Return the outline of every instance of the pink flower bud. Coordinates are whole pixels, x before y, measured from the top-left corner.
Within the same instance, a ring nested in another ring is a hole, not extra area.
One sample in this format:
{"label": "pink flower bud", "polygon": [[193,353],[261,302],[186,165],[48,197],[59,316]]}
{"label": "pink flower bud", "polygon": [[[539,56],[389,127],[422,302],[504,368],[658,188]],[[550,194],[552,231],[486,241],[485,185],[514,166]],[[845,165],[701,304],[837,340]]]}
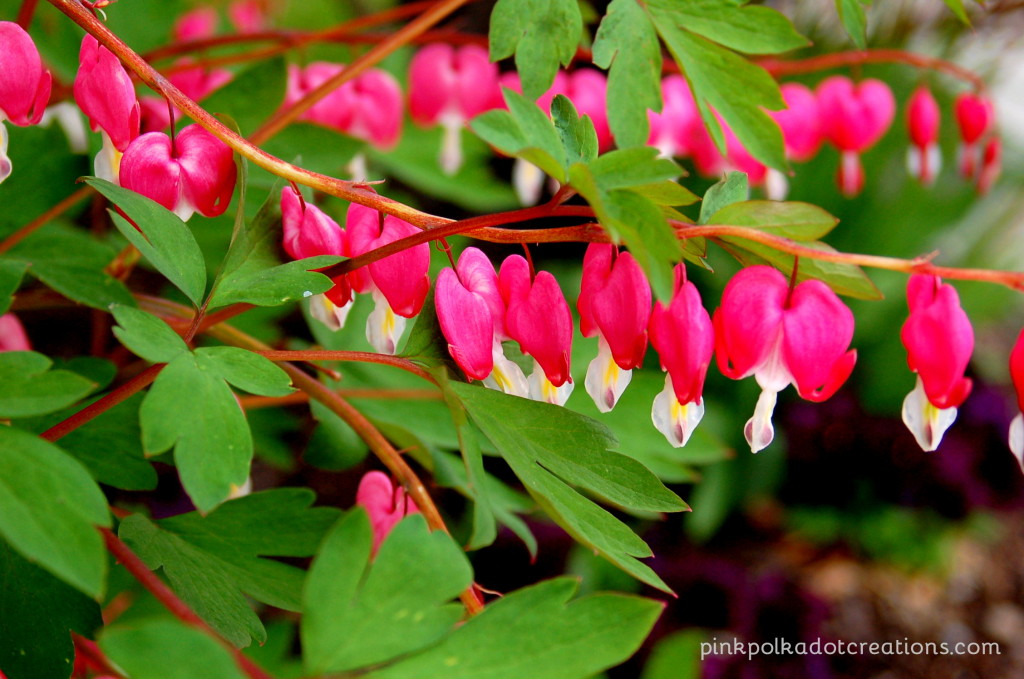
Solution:
{"label": "pink flower bud", "polygon": [[531,397],[562,405],[572,388],[559,389],[572,384],[570,369],[572,334],[572,315],[554,276],[547,272],[540,272],[531,280],[529,264],[520,255],[513,255],[505,259],[499,273],[499,287],[507,308],[505,323],[509,336],[518,343],[523,352],[535,359],[538,368],[531,377]]}
{"label": "pink flower bud", "polygon": [[33,125],[39,122],[50,96],[51,78],[49,71],[43,69],[39,53],[30,36],[16,23],[0,20],[0,124],[5,118],[19,126]]}
{"label": "pink flower bud", "polygon": [[908,165],[910,172],[924,184],[931,184],[937,175],[941,161],[937,145],[941,115],[939,108],[929,89],[922,85],[915,90],[908,103],[907,114],[908,130],[912,145],[908,153]]}
{"label": "pink flower bud", "polygon": [[797,162],[806,162],[816,155],[824,140],[822,129],[821,115],[817,99],[813,91],[802,84],[793,82],[782,84],[780,89],[787,107],[782,110],[769,112],[781,129],[788,158]]}
{"label": "pink flower bud", "polygon": [[763,391],[753,417],[747,424],[744,432],[753,452],[758,452],[770,443],[774,435],[771,420],[777,393],[790,384],[795,385],[801,398],[817,402],[828,399],[848,379],[856,360],[856,350],[847,350],[853,335],[854,321],[852,313],[828,286],[817,280],[807,280],[792,287],[779,271],[767,266],[752,266],[742,270],[727,284],[720,307],[714,314],[716,360],[720,369],[727,377],[738,380],[753,374]]}
{"label": "pink flower bud", "polygon": [[27,335],[22,325],[16,316],[12,313],[7,313],[0,316],[0,352],[17,351],[31,351],[31,345]]}
{"label": "pink flower bud", "polygon": [[187,220],[196,211],[210,218],[223,213],[229,205],[236,181],[236,169],[231,149],[199,125],[191,125],[179,131],[173,143],[167,135],[159,132],[149,132],[135,139],[125,152],[120,165],[120,181],[122,186],[148,197]]}
{"label": "pink flower bud", "polygon": [[216,11],[210,7],[199,7],[181,15],[175,22],[172,30],[172,34],[176,42],[186,42],[200,40],[212,37],[216,33],[218,18]]}
{"label": "pink flower bud", "polygon": [[824,136],[841,151],[842,157],[837,179],[841,191],[848,197],[855,195],[863,188],[863,172],[859,155],[872,146],[882,137],[892,122],[895,112],[895,101],[889,87],[879,80],[869,79],[856,84],[844,76],[832,76],[820,83],[817,89],[817,95]]}
{"label": "pink flower bud", "polygon": [[388,476],[380,471],[370,471],[363,476],[357,489],[356,504],[363,507],[367,512],[373,533],[373,541],[372,554],[375,555],[389,533],[403,517],[420,512],[415,504],[401,487],[396,488]]}
{"label": "pink flower bud", "polygon": [[936,276],[915,274],[908,281],[907,296],[910,313],[901,330],[901,339],[908,353],[908,365],[918,376],[916,388],[906,397],[903,406],[903,419],[923,450],[930,451],[937,448],[945,431],[955,419],[957,408],[971,392],[972,382],[964,374],[974,348],[974,335],[969,319],[961,307],[956,290]]}
{"label": "pink flower bud", "polygon": [[993,127],[995,115],[992,103],[988,98],[974,93],[962,93],[955,100],[954,109],[961,138],[959,152],[959,163],[961,175],[968,179],[973,179],[978,172],[982,154],[980,143]]}
{"label": "pink flower bud", "polygon": [[103,130],[118,151],[124,152],[132,141],[140,134],[140,109],[131,80],[118,58],[105,47],[101,46],[93,36],[87,34],[83,39],[79,56],[80,66],[74,82],[73,92],[76,102],[89,119],[93,131]]}
{"label": "pink flower bud", "polygon": [[228,5],[227,13],[230,21],[238,33],[243,34],[255,33],[265,29],[268,23],[265,0],[236,0]]}

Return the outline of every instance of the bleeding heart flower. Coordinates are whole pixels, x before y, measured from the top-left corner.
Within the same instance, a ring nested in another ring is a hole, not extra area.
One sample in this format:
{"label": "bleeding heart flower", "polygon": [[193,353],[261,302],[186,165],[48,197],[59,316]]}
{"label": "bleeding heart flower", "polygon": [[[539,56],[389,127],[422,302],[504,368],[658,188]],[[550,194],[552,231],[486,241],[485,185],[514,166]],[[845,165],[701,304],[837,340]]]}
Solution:
{"label": "bleeding heart flower", "polygon": [[939,107],[927,86],[921,85],[913,93],[908,103],[907,114],[908,131],[912,144],[908,151],[907,161],[909,172],[925,185],[931,184],[937,175],[941,166],[941,156],[937,145],[941,116]]}
{"label": "bleeding heart flower", "polygon": [[792,286],[779,271],[767,266],[751,266],[740,271],[726,286],[720,307],[714,314],[715,348],[718,367],[728,378],[741,379],[753,374],[763,390],[752,417],[745,426],[744,434],[754,453],[758,452],[773,440],[774,434],[771,418],[778,392],[790,384],[795,385],[801,398],[816,402],[828,399],[848,379],[856,361],[856,350],[847,350],[853,335],[854,321],[852,313],[826,284],[817,280],[808,280]]}
{"label": "bleeding heart flower", "polygon": [[530,266],[524,258],[515,254],[504,261],[499,272],[499,288],[506,306],[505,324],[509,337],[519,343],[521,351],[535,359],[535,368],[529,379],[530,398],[559,405],[563,405],[571,393],[573,386],[570,370],[570,362],[573,324],[570,310],[558,283],[550,273],[542,271],[531,278]]}
{"label": "bleeding heart flower", "polygon": [[938,447],[945,432],[955,419],[958,407],[970,393],[973,381],[963,376],[973,351],[974,335],[969,319],[961,307],[956,290],[936,276],[917,274],[910,276],[907,288],[907,297],[910,313],[901,330],[901,339],[908,353],[908,365],[918,376],[915,388],[904,400],[902,413],[904,421],[923,450],[932,451]]}
{"label": "bleeding heart flower", "polygon": [[150,132],[136,138],[125,152],[120,164],[120,181],[122,186],[148,197],[172,211],[185,221],[196,212],[208,217],[220,216],[229,205],[236,181],[236,169],[231,149],[216,137],[198,125],[190,125],[181,130],[173,141],[162,132]]}
{"label": "bleeding heart flower", "polygon": [[462,164],[461,130],[466,121],[498,105],[500,101],[498,66],[490,62],[487,49],[476,45],[467,45],[457,48],[437,42],[421,48],[412,59],[409,72],[409,109],[413,121],[422,126],[442,125],[444,132],[440,160],[442,170],[447,174],[454,174]]}
{"label": "bleeding heart flower", "polygon": [[268,24],[266,0],[236,0],[228,5],[227,12],[230,21],[239,34],[252,34],[265,29]]}
{"label": "bleeding heart flower", "polygon": [[1011,422],[1008,439],[1010,448],[1024,473],[1024,330],[1022,330],[1017,339],[1009,358],[1009,371],[1016,392],[1018,412]]}
{"label": "bleeding heart flower", "polygon": [[961,143],[959,151],[959,163],[962,176],[968,179],[974,178],[977,172],[981,153],[980,141],[990,132],[994,125],[995,112],[990,99],[979,94],[971,92],[966,92],[957,96],[953,106],[961,138]]}
{"label": "bleeding heart flower", "polygon": [[895,114],[895,100],[889,87],[879,80],[868,79],[856,84],[844,76],[832,76],[821,82],[816,90],[824,136],[839,149],[842,155],[837,181],[841,192],[850,198],[862,190],[865,178],[859,155],[876,143],[884,134],[891,124]]}
{"label": "bleeding heart flower", "polygon": [[714,351],[715,335],[711,319],[702,304],[699,293],[694,285],[686,279],[685,266],[681,263],[676,266],[674,293],[668,305],[656,302],[650,321],[650,335],[652,344],[658,352],[663,371],[667,371],[664,390],[655,398],[652,409],[652,421],[674,447],[684,446],[703,416],[705,410],[702,394],[705,377]]}
{"label": "bleeding heart flower", "polygon": [[379,548],[395,525],[408,515],[419,513],[418,508],[402,487],[396,488],[388,476],[380,471],[370,471],[363,476],[357,489],[356,504],[363,507],[367,512],[373,533],[372,555],[376,555]]}
{"label": "bleeding heart flower", "polygon": [[781,85],[780,90],[786,105],[786,109],[768,112],[779,126],[782,133],[787,157],[795,162],[806,162],[816,155],[824,140],[820,111],[817,98],[812,90],[802,84],[789,82]]}
{"label": "bleeding heart flower", "polygon": [[992,136],[985,145],[982,157],[982,162],[980,172],[978,173],[977,190],[980,194],[984,194],[988,192],[999,176],[1001,172],[1001,139],[997,136]]}
{"label": "bleeding heart flower", "polygon": [[0,21],[0,184],[12,173],[12,163],[7,155],[8,133],[2,122],[6,119],[19,126],[33,125],[40,122],[50,96],[51,78],[49,71],[43,69],[40,56],[30,36],[17,23]]}
{"label": "bleeding heart flower", "polygon": [[581,290],[577,305],[580,315],[581,332],[586,337],[598,336],[599,354],[589,365],[585,384],[587,391],[601,412],[607,412],[612,409],[631,379],[632,369],[640,366],[647,347],[647,327],[651,314],[651,290],[643,271],[632,255],[607,244],[590,244],[584,257]]}
{"label": "bleeding heart flower", "polygon": [[186,42],[200,40],[212,37],[216,32],[218,21],[217,11],[210,7],[199,7],[182,14],[175,22],[172,30],[172,34],[176,42]]}
{"label": "bleeding heart flower", "polygon": [[12,313],[7,313],[0,316],[0,352],[19,351],[31,351],[31,345],[27,335],[22,325],[16,316]]}

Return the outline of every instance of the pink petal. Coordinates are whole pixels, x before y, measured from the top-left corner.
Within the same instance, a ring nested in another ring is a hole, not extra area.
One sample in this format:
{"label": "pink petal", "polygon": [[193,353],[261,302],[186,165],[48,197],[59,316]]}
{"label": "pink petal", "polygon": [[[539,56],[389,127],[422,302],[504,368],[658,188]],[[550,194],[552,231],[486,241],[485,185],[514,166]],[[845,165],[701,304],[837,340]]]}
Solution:
{"label": "pink petal", "polygon": [[714,348],[715,338],[713,325],[696,288],[691,282],[685,280],[685,272],[681,263],[677,268],[677,287],[667,308],[660,301],[656,303],[650,321],[650,341],[658,352],[663,369],[668,370],[676,400],[681,404],[696,403],[701,400],[703,386]]}
{"label": "pink petal", "polygon": [[856,85],[844,76],[832,76],[823,81],[817,88],[817,94],[825,136],[841,151],[862,152],[876,143],[890,126],[895,113],[895,101],[889,87],[880,81],[872,79],[864,80]]}
{"label": "pink petal", "polygon": [[955,114],[960,131],[961,137],[965,144],[973,144],[986,134],[992,125],[994,118],[994,112],[991,101],[986,98],[973,93],[962,93],[956,99],[954,104]]}
{"label": "pink petal", "polygon": [[491,262],[483,252],[474,247],[468,247],[460,255],[457,266],[458,277],[466,288],[483,299],[487,305],[493,321],[494,334],[500,339],[507,339],[504,321],[506,309],[498,285],[498,277]]}
{"label": "pink petal", "polygon": [[909,135],[913,144],[923,148],[929,146],[937,141],[941,117],[939,107],[927,86],[921,85],[912,94],[907,107],[907,119]]}
{"label": "pink petal", "polygon": [[788,157],[798,162],[807,161],[817,153],[824,139],[822,132],[821,115],[817,99],[809,88],[799,83],[785,83],[780,88],[787,107],[784,110],[769,112],[782,131]]}
{"label": "pink petal", "polygon": [[395,488],[387,475],[378,471],[366,472],[361,480],[356,495],[356,504],[365,508],[373,531],[373,553],[375,554],[386,537],[396,524],[406,515],[418,513],[418,507],[407,497],[403,488]]}
{"label": "pink petal", "polygon": [[83,39],[80,51],[80,67],[75,79],[73,89],[76,102],[89,118],[93,131],[101,129],[107,133],[115,147],[124,152],[128,145],[139,133],[141,112],[130,77],[116,56],[97,42],[95,38],[87,34]]}
{"label": "pink petal", "polygon": [[439,274],[435,291],[435,304],[438,320],[443,334],[447,341],[451,355],[464,372],[472,379],[483,380],[490,374],[493,368],[492,350],[494,339],[493,320],[487,302],[479,295],[472,292],[465,287],[451,268],[445,268]]}
{"label": "pink petal", "polygon": [[171,142],[168,136],[160,132],[150,132],[136,138],[128,147],[121,160],[119,171],[119,179],[121,186],[146,196],[170,210],[174,210],[178,203],[181,192],[181,168],[171,155]]}
{"label": "pink petal", "polygon": [[[409,319],[419,313],[429,290],[429,281],[430,249],[428,243],[422,243],[371,263],[368,268],[373,283],[382,293],[395,313]],[[398,218],[390,215],[384,218],[384,229],[380,236],[373,241],[371,249],[375,249],[419,232],[417,228]]]}
{"label": "pink petal", "polygon": [[651,314],[651,289],[643,272],[636,260],[628,253],[622,252],[616,258],[604,285],[592,298],[591,305],[594,320],[608,343],[616,363],[621,369],[628,370],[641,366],[648,339],[646,330]]}
{"label": "pink petal", "polygon": [[801,396],[810,400],[825,400],[833,394],[851,373],[856,356],[855,352],[847,352],[854,330],[854,319],[851,311],[826,284],[818,280],[809,280],[796,285],[782,319],[783,329],[782,352],[783,358]]}
{"label": "pink petal", "polygon": [[12,313],[7,313],[0,316],[0,352],[17,351],[31,351],[31,345],[27,335],[22,325],[17,317]]}
{"label": "pink petal", "polygon": [[722,373],[733,379],[740,379],[753,373],[773,348],[782,322],[783,308],[788,292],[788,283],[785,277],[777,270],[768,266],[759,265],[744,268],[729,281],[723,294],[721,307],[714,313],[715,344],[716,360]]}
{"label": "pink petal", "polygon": [[175,142],[178,160],[181,167],[183,187],[183,197],[202,214],[207,217],[214,217],[224,213],[230,203],[237,177],[237,172],[232,151],[226,144],[197,124],[185,127],[176,135]]}
{"label": "pink petal", "polygon": [[572,380],[569,370],[572,336],[572,315],[555,278],[548,272],[539,272],[531,283],[528,264],[521,256],[513,255],[505,260],[499,273],[499,286],[507,305],[506,327],[511,338],[518,342],[523,352],[533,357],[540,365],[548,379],[556,388]]}
{"label": "pink petal", "polygon": [[49,71],[43,70],[40,55],[32,39],[22,27],[15,23],[7,21],[0,21],[0,99],[0,112],[17,125],[22,126],[38,124],[50,95],[51,79]]}

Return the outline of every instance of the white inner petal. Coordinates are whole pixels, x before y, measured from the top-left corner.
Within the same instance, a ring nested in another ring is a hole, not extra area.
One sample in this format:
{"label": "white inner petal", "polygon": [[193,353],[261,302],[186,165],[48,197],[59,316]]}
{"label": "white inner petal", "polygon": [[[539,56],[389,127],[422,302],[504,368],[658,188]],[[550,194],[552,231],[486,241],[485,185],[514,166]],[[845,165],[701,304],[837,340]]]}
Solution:
{"label": "white inner petal", "polygon": [[344,327],[345,323],[354,303],[354,298],[346,304],[340,307],[336,305],[324,294],[319,294],[310,297],[310,312],[313,317],[324,324],[331,330],[336,331]]}
{"label": "white inner petal", "polygon": [[772,417],[777,398],[777,392],[769,389],[764,389],[758,399],[753,416],[747,422],[744,428],[744,435],[751,448],[752,453],[757,453],[766,447],[774,440],[774,430],[772,422]]}
{"label": "white inner petal", "polygon": [[529,390],[529,397],[534,400],[561,406],[565,403],[572,392],[574,387],[573,381],[568,380],[559,387],[554,386],[548,379],[539,363],[535,362],[534,369],[528,380]]}
{"label": "white inner petal", "polygon": [[120,186],[119,179],[119,169],[122,153],[116,149],[106,132],[101,132],[103,143],[101,150],[97,154],[94,161],[94,171],[97,177],[109,181],[114,184]]}
{"label": "white inner petal", "polygon": [[540,198],[542,188],[544,183],[545,173],[535,165],[521,158],[516,158],[513,169],[513,185],[521,205],[526,206],[536,205]]}
{"label": "white inner petal", "polygon": [[449,176],[456,174],[463,162],[461,135],[463,124],[462,118],[457,114],[446,113],[439,118],[443,130],[442,139],[442,145],[439,158],[440,165],[444,173]]}
{"label": "white inner petal", "polygon": [[492,347],[493,370],[483,382],[484,386],[512,395],[529,398],[529,386],[525,375],[520,367],[505,356],[501,343],[495,338]]}
{"label": "white inner petal", "polygon": [[703,417],[705,410],[704,402],[680,404],[675,396],[670,375],[666,375],[665,387],[655,398],[652,408],[652,421],[656,428],[664,435],[671,445],[678,448],[684,446]]}
{"label": "white inner petal", "polygon": [[394,313],[387,300],[379,290],[374,290],[372,294],[375,304],[375,308],[368,317],[366,327],[366,336],[371,345],[381,354],[394,355],[399,340],[407,324],[407,319]]}
{"label": "white inner petal", "polygon": [[1024,413],[1018,413],[1011,423],[1009,431],[1009,448],[1016,458],[1021,469],[1024,473]]}
{"label": "white inner petal", "polygon": [[780,322],[776,336],[767,355],[760,365],[755,369],[755,378],[759,386],[766,391],[778,392],[787,387],[794,380],[783,360],[782,353],[782,326]]}
{"label": "white inner petal", "polygon": [[612,410],[631,380],[632,370],[623,370],[615,363],[609,346],[603,336],[599,336],[599,353],[589,364],[584,386],[600,412],[608,412]]}
{"label": "white inner petal", "polygon": [[0,111],[0,184],[12,173],[12,164],[7,154],[9,139],[6,127],[2,121],[4,115]]}
{"label": "white inner petal", "polygon": [[922,450],[929,452],[936,450],[940,443],[946,431],[956,419],[957,407],[940,409],[930,403],[925,393],[922,381],[918,375],[915,387],[904,400],[902,410],[902,419],[915,438]]}

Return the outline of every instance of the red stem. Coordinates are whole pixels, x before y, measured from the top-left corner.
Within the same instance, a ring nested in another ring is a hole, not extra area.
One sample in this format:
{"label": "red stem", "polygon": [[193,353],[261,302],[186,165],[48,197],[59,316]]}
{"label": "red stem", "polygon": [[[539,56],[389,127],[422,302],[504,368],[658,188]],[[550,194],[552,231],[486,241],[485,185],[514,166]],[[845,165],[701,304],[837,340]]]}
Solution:
{"label": "red stem", "polygon": [[16,23],[22,28],[28,31],[38,3],[38,0],[23,0],[17,16]]}
{"label": "red stem", "polygon": [[33,220],[10,235],[0,243],[0,254],[8,251],[19,242],[69,209],[92,193],[91,187],[84,186],[50,208]]}
{"label": "red stem", "polygon": [[254,350],[254,352],[273,361],[341,361],[375,363],[399,368],[431,382],[436,384],[433,377],[425,370],[411,361],[399,357],[368,352],[319,350]]}

